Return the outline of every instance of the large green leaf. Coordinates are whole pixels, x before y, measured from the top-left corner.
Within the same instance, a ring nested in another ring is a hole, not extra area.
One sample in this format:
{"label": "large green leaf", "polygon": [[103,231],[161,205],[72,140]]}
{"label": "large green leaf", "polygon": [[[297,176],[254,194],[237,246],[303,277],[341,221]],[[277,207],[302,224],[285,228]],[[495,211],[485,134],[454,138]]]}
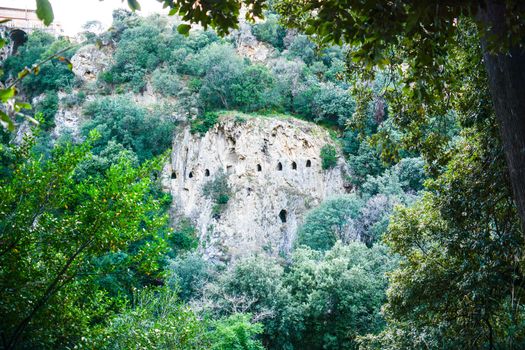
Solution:
{"label": "large green leaf", "polygon": [[52,7],[49,1],[50,0],[36,0],[37,5],[37,9],[36,12],[39,19],[42,20],[45,25],[48,26],[52,23],[54,19],[54,15]]}
{"label": "large green leaf", "polygon": [[191,28],[191,25],[187,24],[181,24],[177,27],[177,31],[181,34],[184,35],[188,35],[189,32]]}
{"label": "large green leaf", "polygon": [[10,131],[14,131],[15,129],[14,123],[13,122],[9,116],[7,114],[0,110],[0,125],[2,125],[2,127],[7,129]]}
{"label": "large green leaf", "polygon": [[15,96],[15,88],[13,87],[6,89],[0,89],[0,101],[4,103],[8,102],[7,101]]}
{"label": "large green leaf", "polygon": [[128,5],[132,11],[141,10],[141,8],[139,2],[136,0],[128,0]]}

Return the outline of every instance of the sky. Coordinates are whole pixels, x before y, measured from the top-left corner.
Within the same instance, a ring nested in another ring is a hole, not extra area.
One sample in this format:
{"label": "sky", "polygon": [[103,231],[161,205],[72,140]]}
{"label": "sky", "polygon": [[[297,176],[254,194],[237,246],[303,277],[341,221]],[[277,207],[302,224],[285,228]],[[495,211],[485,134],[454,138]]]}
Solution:
{"label": "sky", "polygon": [[[91,20],[97,20],[101,22],[105,28],[109,27],[111,23],[113,10],[119,8],[127,8],[127,1],[117,0],[50,0],[55,14],[55,21],[61,23],[66,35],[73,36],[81,30],[83,24]],[[140,0],[142,10],[138,13],[146,15],[157,12],[160,13],[168,13],[167,9],[162,10],[162,5],[155,0]],[[36,7],[36,0],[0,0],[0,6],[15,7],[19,7],[33,9]]]}

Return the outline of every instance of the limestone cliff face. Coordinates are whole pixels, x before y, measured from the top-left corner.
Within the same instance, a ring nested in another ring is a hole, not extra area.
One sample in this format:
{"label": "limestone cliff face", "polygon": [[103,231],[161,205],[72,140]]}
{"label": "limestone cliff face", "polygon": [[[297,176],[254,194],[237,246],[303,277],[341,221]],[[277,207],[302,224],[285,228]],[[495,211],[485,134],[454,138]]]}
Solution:
{"label": "limestone cliff face", "polygon": [[[333,143],[327,132],[317,125],[295,119],[281,119],[265,117],[247,119],[241,122],[234,115],[222,117],[220,122],[203,136],[192,135],[187,127],[175,137],[170,164],[165,169],[164,182],[174,198],[173,207],[175,213],[185,215],[192,219],[200,234],[200,248],[210,260],[225,260],[246,254],[263,251],[272,255],[287,254],[292,247],[297,229],[309,209],[314,207],[327,197],[345,192],[345,169],[342,161],[334,168],[326,171],[321,168],[320,150],[324,145]],[[220,171],[226,173],[233,193],[225,209],[217,219],[212,216],[213,203],[202,194],[203,185],[214,178]]]}

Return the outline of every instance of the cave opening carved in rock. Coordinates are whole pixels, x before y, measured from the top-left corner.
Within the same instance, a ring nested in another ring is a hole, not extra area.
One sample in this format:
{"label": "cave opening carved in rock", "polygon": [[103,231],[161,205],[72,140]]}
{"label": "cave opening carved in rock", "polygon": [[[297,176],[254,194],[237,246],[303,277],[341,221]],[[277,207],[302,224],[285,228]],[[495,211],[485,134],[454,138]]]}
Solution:
{"label": "cave opening carved in rock", "polygon": [[257,171],[260,172],[262,171],[262,166],[259,164],[257,164]]}
{"label": "cave opening carved in rock", "polygon": [[311,160],[307,160],[306,163],[306,167],[311,167]]}
{"label": "cave opening carved in rock", "polygon": [[280,219],[282,223],[286,223],[287,221],[287,211],[283,209],[283,210],[280,211],[279,216]]}
{"label": "cave opening carved in rock", "polygon": [[293,170],[297,170],[297,164],[294,160],[294,162],[292,162],[292,168]]}
{"label": "cave opening carved in rock", "polygon": [[175,171],[174,170],[171,174],[171,179],[177,179],[177,175]]}
{"label": "cave opening carved in rock", "polygon": [[188,176],[189,178],[193,178],[193,172],[190,172]]}
{"label": "cave opening carved in rock", "polygon": [[210,176],[210,172],[209,169],[205,169],[205,176],[208,177]]}
{"label": "cave opening carved in rock", "polygon": [[283,169],[282,163],[280,162],[278,162],[277,166],[277,170],[280,171],[284,170]]}

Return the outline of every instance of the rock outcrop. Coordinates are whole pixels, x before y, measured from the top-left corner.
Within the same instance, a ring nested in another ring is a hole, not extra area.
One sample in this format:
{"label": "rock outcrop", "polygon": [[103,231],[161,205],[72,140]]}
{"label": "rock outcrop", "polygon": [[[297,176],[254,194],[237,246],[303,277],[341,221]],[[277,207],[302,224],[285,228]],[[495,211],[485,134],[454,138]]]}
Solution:
{"label": "rock outcrop", "polygon": [[[196,226],[200,235],[200,248],[206,257],[212,260],[226,260],[251,253],[263,251],[271,255],[287,255],[292,248],[296,233],[307,211],[317,205],[327,197],[345,192],[345,177],[346,171],[343,160],[331,170],[322,170],[319,150],[325,145],[334,143],[325,129],[314,124],[292,118],[249,117],[244,120],[231,114],[221,118],[220,122],[203,136],[191,134],[189,128],[184,129],[174,138],[174,146],[170,163],[165,169],[164,177],[165,185],[173,197],[173,209],[175,213],[189,217]],[[227,174],[232,195],[225,209],[217,219],[212,216],[213,202],[203,194],[203,186],[222,171]]]}
{"label": "rock outcrop", "polygon": [[105,53],[94,45],[87,45],[80,48],[72,58],[71,60],[73,67],[73,73],[84,81],[93,81],[97,79],[98,74],[107,68],[110,63],[110,57]]}

